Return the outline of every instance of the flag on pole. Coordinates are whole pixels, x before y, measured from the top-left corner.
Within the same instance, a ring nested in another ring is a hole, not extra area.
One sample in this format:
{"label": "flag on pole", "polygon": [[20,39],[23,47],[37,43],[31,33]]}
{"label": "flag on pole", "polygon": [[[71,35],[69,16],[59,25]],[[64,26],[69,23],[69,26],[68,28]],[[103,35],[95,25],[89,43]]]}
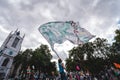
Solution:
{"label": "flag on pole", "polygon": [[92,34],[85,29],[81,27],[80,26],[78,22],[68,21],[63,22],[57,21],[59,22],[49,22],[44,24],[39,27],[39,31],[44,37],[48,42],[50,45],[53,51],[55,51],[54,49],[54,45],[55,43],[62,44],[63,42],[67,40],[74,44],[82,44],[87,42],[94,37]]}
{"label": "flag on pole", "polygon": [[60,44],[67,40],[68,40],[74,44],[78,44],[82,42],[82,43],[86,43],[87,42],[92,38],[95,37],[85,29],[80,27],[79,23],[78,23],[71,21],[67,21],[65,22],[49,22],[40,26],[39,29],[40,32],[44,37],[50,44],[52,47],[55,43],[59,43]]}

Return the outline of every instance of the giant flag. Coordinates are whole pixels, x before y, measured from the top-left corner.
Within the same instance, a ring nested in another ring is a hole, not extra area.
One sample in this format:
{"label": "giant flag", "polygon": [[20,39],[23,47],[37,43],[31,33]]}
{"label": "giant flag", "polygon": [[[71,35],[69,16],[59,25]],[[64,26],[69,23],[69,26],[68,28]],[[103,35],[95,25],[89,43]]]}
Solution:
{"label": "giant flag", "polygon": [[48,42],[51,46],[52,49],[55,49],[53,48],[55,43],[59,43],[60,44],[67,40],[68,40],[74,44],[82,44],[88,42],[91,38],[95,37],[85,29],[81,27],[80,26],[78,22],[69,21],[63,22],[57,21],[59,22],[49,22],[44,24],[39,27],[39,30],[40,32]]}

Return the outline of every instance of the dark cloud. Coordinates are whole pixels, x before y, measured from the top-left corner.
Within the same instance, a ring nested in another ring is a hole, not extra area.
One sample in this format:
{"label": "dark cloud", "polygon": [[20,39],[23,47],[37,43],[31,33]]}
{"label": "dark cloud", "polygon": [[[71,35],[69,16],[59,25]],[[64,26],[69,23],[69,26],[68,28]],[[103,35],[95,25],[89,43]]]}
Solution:
{"label": "dark cloud", "polygon": [[5,8],[3,9],[10,7],[10,4],[8,2],[10,1],[4,0],[0,0],[0,8]]}

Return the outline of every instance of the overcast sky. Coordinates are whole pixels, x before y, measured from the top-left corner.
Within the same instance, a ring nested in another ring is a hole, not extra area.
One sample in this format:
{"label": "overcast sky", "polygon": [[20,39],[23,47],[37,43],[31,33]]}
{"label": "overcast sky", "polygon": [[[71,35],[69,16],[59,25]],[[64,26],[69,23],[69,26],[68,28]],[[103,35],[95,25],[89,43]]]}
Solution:
{"label": "overcast sky", "polygon": [[[120,18],[120,0],[0,0],[0,45],[1,45],[11,31],[15,31],[17,28],[21,31],[21,35],[25,34],[25,37],[22,46],[22,50],[25,50],[26,48],[30,48],[34,49],[42,44],[48,44],[46,40],[42,37],[38,30],[38,27],[42,24],[52,21],[70,21],[68,20],[78,21],[80,24],[80,26],[86,29],[91,33],[99,37],[108,39],[110,43],[113,39],[114,35],[114,31],[118,28],[117,23],[119,22]],[[64,54],[65,49],[68,50],[68,49],[64,48],[64,50],[62,50],[61,46],[63,47],[63,45],[55,45],[57,46],[57,51],[61,53],[61,57],[62,55],[68,56]],[[73,45],[68,42],[67,42],[64,44],[68,46],[71,45]]]}

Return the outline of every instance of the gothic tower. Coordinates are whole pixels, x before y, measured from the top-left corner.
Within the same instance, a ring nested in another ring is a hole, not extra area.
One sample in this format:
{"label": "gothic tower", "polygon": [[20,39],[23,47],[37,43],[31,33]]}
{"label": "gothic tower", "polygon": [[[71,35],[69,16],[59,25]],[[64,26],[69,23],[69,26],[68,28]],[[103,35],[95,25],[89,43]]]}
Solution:
{"label": "gothic tower", "polygon": [[4,78],[6,80],[9,75],[8,75],[11,68],[13,62],[13,58],[17,55],[21,48],[21,46],[24,36],[22,38],[20,35],[20,31],[16,30],[13,34],[13,32],[10,33],[0,48],[0,80],[2,80]]}

